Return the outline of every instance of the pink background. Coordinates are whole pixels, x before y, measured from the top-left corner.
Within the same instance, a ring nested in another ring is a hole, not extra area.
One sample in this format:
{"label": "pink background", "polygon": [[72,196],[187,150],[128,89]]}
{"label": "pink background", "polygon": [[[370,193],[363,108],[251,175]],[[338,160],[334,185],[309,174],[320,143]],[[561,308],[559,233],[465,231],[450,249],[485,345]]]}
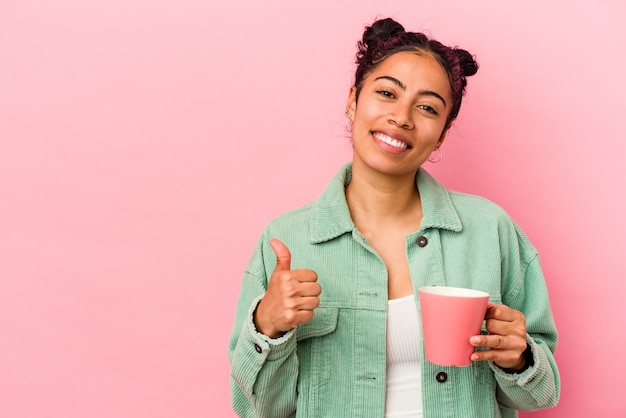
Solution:
{"label": "pink background", "polygon": [[501,204],[521,224],[540,251],[561,338],[557,355],[563,380],[562,401],[556,409],[530,415],[540,417],[618,416],[626,407],[618,386],[624,375],[626,266],[625,135],[626,86],[624,52],[626,7],[620,0],[568,1],[360,1],[66,0],[2,0],[0,11],[0,417],[230,417],[227,344],[243,269],[266,221],[314,198],[351,154],[342,114],[352,78],[355,44],[364,26],[378,15],[398,18],[408,29],[426,31],[445,43],[462,45],[477,55],[482,69],[470,80],[465,106],[445,145],[443,162],[428,167],[447,187],[484,196]]}

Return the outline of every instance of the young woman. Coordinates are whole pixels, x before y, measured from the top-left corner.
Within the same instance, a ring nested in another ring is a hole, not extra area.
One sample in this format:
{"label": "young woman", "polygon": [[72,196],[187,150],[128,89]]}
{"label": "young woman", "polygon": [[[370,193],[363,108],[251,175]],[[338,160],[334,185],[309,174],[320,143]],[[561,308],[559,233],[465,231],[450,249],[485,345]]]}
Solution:
{"label": "young woman", "polygon": [[[232,405],[241,417],[514,417],[518,410],[531,410],[554,406],[559,398],[559,377],[553,354],[558,339],[536,250],[515,223],[498,206],[482,198],[449,191],[420,167],[428,158],[438,159],[447,133],[460,108],[467,77],[476,73],[478,65],[467,51],[446,46],[419,33],[406,32],[399,23],[384,18],[367,27],[359,45],[355,81],[348,98],[345,114],[352,124],[353,159],[335,177],[318,199],[271,222],[265,229],[245,272],[229,351],[231,362]],[[440,284],[488,291],[492,305],[487,311],[484,332],[469,339],[476,348],[470,367],[443,367],[425,361],[421,338],[418,287]]]}

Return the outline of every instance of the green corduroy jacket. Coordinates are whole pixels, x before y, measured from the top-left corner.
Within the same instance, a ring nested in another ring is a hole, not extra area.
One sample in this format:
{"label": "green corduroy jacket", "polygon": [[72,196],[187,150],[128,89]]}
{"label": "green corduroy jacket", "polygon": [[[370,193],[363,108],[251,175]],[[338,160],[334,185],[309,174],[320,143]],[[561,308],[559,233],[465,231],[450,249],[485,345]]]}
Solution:
{"label": "green corduroy jacket", "polygon": [[[345,187],[351,179],[351,165],[347,164],[335,177],[316,201],[271,221],[264,231],[245,271],[229,348],[231,367],[231,393],[233,409],[242,417],[328,417],[332,418],[383,417],[385,405],[387,284],[387,272],[383,262],[352,222],[345,198]],[[553,355],[557,342],[557,335],[537,252],[525,235],[500,207],[485,199],[448,190],[421,168],[415,180],[421,197],[423,216],[420,229],[406,237],[406,249],[418,312],[419,304],[418,287],[430,285],[445,285],[478,289],[490,293],[490,303],[503,304],[523,312],[527,322],[527,342],[532,351],[533,366],[518,374],[507,373],[491,362],[478,362],[466,367],[445,367],[422,361],[422,393],[424,417],[516,417],[518,410],[532,410],[556,406],[560,392],[559,374]],[[278,238],[290,249],[292,256],[291,268],[310,268],[317,273],[322,292],[313,318],[277,339],[270,339],[257,332],[252,321],[252,313],[265,291],[277,259],[268,242],[273,238]]]}

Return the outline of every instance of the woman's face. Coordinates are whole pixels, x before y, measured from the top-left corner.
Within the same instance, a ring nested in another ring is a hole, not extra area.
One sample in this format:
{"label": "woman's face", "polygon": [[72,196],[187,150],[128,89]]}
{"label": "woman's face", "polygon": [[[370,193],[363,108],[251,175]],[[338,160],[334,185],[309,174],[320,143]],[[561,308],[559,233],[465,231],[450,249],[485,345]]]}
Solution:
{"label": "woman's face", "polygon": [[446,122],[451,106],[451,92],[446,72],[431,55],[412,52],[400,52],[390,56],[383,61],[365,78],[358,99],[354,86],[348,98],[347,107],[352,124],[352,137],[354,150],[353,161],[354,165],[363,166],[378,172],[396,176],[413,175],[430,154],[441,145],[447,132]]}

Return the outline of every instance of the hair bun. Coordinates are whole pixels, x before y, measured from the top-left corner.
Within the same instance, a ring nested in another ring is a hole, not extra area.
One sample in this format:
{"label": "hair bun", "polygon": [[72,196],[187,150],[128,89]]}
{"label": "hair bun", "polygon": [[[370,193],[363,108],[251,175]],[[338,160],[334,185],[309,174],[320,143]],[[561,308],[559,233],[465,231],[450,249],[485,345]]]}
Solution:
{"label": "hair bun", "polygon": [[390,18],[386,18],[375,21],[372,25],[367,27],[363,35],[362,44],[370,50],[375,47],[377,43],[384,40],[406,32],[402,25]]}
{"label": "hair bun", "polygon": [[459,61],[459,65],[464,77],[471,76],[477,73],[479,67],[473,56],[467,51],[463,49],[457,49],[459,48],[453,50],[456,55]]}

